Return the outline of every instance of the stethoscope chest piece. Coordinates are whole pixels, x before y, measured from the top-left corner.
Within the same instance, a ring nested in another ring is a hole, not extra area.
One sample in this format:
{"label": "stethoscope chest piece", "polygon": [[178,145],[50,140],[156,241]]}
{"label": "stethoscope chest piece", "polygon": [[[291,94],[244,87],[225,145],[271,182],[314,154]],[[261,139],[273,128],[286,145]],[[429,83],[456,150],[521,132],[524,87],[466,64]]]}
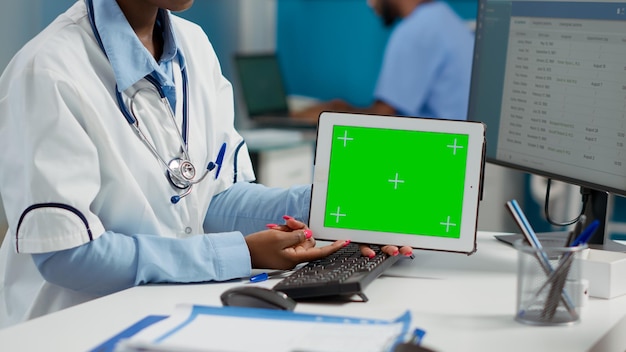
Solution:
{"label": "stethoscope chest piece", "polygon": [[196,175],[196,170],[194,166],[190,161],[179,158],[173,158],[169,163],[167,172],[168,178],[172,185],[180,189],[185,189],[189,187],[194,182],[192,182]]}

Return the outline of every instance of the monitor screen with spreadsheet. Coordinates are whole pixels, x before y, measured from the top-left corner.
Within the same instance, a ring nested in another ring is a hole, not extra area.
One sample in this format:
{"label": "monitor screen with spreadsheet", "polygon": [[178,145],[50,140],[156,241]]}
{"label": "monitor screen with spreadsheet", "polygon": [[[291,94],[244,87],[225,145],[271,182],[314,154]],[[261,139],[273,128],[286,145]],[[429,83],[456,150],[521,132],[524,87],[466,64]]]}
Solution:
{"label": "monitor screen with spreadsheet", "polygon": [[[468,119],[487,124],[487,161],[497,164],[580,186],[583,199],[582,207],[587,215],[587,221],[596,218],[605,223],[608,193],[626,195],[626,20],[626,2],[612,1],[480,0],[476,26],[476,37]],[[591,243],[602,243],[604,228],[602,224]]]}
{"label": "monitor screen with spreadsheet", "polygon": [[479,198],[481,189],[484,143],[484,124],[474,122],[419,118],[380,116],[339,113],[323,113],[319,121],[310,222],[310,226],[318,239],[349,239],[355,242],[406,245],[418,248],[470,253],[474,251]]}

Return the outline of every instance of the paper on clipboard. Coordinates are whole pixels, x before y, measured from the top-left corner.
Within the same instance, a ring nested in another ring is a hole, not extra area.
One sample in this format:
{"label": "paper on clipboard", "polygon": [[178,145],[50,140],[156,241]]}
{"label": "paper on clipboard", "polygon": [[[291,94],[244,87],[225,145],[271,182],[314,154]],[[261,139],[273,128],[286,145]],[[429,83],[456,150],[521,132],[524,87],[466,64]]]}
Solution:
{"label": "paper on clipboard", "polygon": [[392,321],[335,316],[308,314],[266,309],[233,307],[215,307],[192,305],[179,305],[173,315],[146,328],[128,339],[120,341],[115,350],[120,352],[143,351],[270,351],[274,352],[289,351],[345,351],[349,350],[368,351],[383,351],[390,348],[399,338],[404,336],[409,328],[411,318],[409,310]]}

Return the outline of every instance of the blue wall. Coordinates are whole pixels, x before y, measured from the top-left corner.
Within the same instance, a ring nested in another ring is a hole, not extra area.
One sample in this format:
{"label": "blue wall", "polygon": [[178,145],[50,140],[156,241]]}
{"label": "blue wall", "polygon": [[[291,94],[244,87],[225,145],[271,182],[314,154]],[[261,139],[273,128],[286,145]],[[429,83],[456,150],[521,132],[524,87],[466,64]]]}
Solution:
{"label": "blue wall", "polygon": [[[333,98],[342,98],[356,105],[369,105],[372,101],[372,96],[389,30],[383,26],[380,20],[364,0],[278,0],[277,27],[277,48],[285,74],[288,93],[315,97],[325,100]],[[463,18],[472,20],[476,17],[477,4],[476,0],[451,0],[450,4]]]}
{"label": "blue wall", "polygon": [[377,73],[379,69],[388,32],[381,24],[379,20],[364,1],[344,0],[322,1],[298,0],[279,0],[277,19],[277,48],[285,76],[287,88],[290,93],[316,97],[324,100],[339,97],[359,105],[370,104]]}

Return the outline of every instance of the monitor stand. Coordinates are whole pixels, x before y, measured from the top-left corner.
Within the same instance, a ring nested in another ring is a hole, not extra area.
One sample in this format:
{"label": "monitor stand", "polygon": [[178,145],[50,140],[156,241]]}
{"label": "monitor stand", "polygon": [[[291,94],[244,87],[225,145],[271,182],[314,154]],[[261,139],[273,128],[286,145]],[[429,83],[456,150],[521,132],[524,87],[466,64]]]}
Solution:
{"label": "monitor stand", "polygon": [[609,193],[582,187],[581,190],[581,194],[589,196],[584,214],[586,217],[586,223],[588,224],[597,219],[600,223],[600,224],[595,233],[589,241],[589,245],[603,245],[607,240],[605,231],[607,222],[608,206],[608,194]]}
{"label": "monitor stand", "polygon": [[588,202],[585,210],[586,222],[587,224],[596,219],[601,223],[595,233],[589,241],[588,244],[590,248],[600,249],[612,251],[626,252],[626,246],[615,241],[611,238],[611,234],[608,230],[609,219],[612,207],[608,193],[603,191],[599,191],[588,188],[582,187],[580,193],[589,195]]}

